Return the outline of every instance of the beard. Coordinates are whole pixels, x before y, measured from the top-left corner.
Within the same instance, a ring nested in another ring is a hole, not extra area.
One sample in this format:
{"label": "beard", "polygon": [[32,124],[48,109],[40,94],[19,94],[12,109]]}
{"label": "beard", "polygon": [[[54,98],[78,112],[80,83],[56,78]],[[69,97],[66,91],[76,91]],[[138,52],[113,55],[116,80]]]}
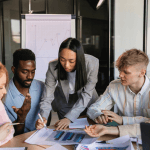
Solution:
{"label": "beard", "polygon": [[[14,75],[14,77],[21,86],[25,88],[29,88],[31,85],[33,79],[26,80],[22,80],[18,75],[16,72]],[[31,81],[31,83],[29,84],[24,83],[27,81]]]}

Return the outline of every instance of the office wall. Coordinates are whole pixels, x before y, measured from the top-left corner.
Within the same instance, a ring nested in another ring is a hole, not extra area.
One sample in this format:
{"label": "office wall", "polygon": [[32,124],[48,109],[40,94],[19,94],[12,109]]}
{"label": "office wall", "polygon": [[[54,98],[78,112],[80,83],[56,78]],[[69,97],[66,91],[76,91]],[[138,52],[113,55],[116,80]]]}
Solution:
{"label": "office wall", "polygon": [[12,63],[13,59],[12,60],[12,55],[15,50],[20,48],[20,23],[19,6],[19,0],[12,0],[10,1],[6,1],[3,3],[3,7],[4,23],[4,39],[5,45],[4,43],[5,49],[5,64],[7,69],[9,73],[10,78],[11,78],[13,74],[11,70]]}
{"label": "office wall", "polygon": [[[3,5],[0,5],[0,9],[1,11],[3,6],[4,24],[4,36],[5,46],[4,44],[5,50],[5,64],[7,69],[9,73],[10,79],[13,75],[11,68],[13,59],[12,58],[13,52],[21,47],[20,40],[20,19],[21,11],[23,15],[24,14],[28,13],[29,9],[29,0],[9,0],[3,2]],[[74,6],[73,0],[48,0],[48,5],[47,9],[49,14],[73,14],[73,10]],[[35,13],[45,14],[46,13],[46,9],[45,0],[32,0],[31,3],[31,10]],[[2,36],[0,33],[0,62],[2,59],[1,50],[2,52],[1,43],[2,45],[1,40]],[[0,10],[0,31],[1,29],[1,21],[2,15]]]}
{"label": "office wall", "polygon": [[[149,57],[150,60],[150,0],[148,0],[148,22],[147,35],[147,53]],[[150,79],[150,65],[149,63],[147,70],[147,75]]]}
{"label": "office wall", "polygon": [[[47,0],[47,7],[48,5],[47,10],[48,12],[46,13],[51,14],[73,14],[73,9],[74,5],[73,0]],[[45,0],[31,0],[31,10],[33,10],[33,13],[44,13],[45,15],[46,11],[46,5]],[[29,0],[22,0],[22,12],[23,14],[28,13],[29,9]]]}
{"label": "office wall", "polygon": [[[115,0],[114,21],[114,44],[115,62],[119,56],[126,50],[130,49],[135,48],[142,50],[143,50],[143,23],[144,1],[142,0]],[[115,79],[119,77],[119,73],[117,69],[115,67],[115,70],[114,75]]]}

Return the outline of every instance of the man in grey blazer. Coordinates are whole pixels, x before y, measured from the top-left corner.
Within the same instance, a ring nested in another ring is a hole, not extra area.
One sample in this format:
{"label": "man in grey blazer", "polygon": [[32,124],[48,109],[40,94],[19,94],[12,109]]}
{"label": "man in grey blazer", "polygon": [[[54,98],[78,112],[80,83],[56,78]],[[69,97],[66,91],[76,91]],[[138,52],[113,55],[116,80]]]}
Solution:
{"label": "man in grey blazer", "polygon": [[[55,124],[57,127],[56,129],[61,129],[65,128],[72,122],[79,117],[82,112],[94,102],[98,97],[97,93],[95,89],[95,86],[97,82],[97,76],[99,67],[99,63],[98,59],[90,55],[85,54],[81,45],[80,42],[75,39],[71,38],[69,38],[61,44],[59,51],[59,59],[49,63],[48,72],[47,70],[45,85],[46,85],[42,98],[40,105],[40,112],[43,118],[43,120],[47,120],[49,113],[52,109],[58,113],[58,116],[60,120]],[[38,120],[36,124],[36,128],[39,129],[43,127],[43,123]],[[66,74],[66,77],[61,75]],[[81,86],[78,85],[81,83]]]}

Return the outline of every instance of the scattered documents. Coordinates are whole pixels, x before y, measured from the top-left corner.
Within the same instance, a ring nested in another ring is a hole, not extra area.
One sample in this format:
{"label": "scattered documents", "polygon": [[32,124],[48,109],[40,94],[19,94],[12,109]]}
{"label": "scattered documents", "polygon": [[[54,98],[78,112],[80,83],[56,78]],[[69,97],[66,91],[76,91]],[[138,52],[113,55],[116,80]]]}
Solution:
{"label": "scattered documents", "polygon": [[[137,142],[137,137],[132,137],[129,139],[133,142]],[[138,144],[142,145],[142,140],[140,139],[138,139]]]}
{"label": "scattered documents", "polygon": [[120,137],[113,140],[106,141],[105,145],[104,143],[101,142],[103,141],[97,141],[91,144],[79,144],[76,149],[77,150],[106,150],[111,149],[120,150],[118,149],[123,150],[134,150],[134,149],[129,136],[123,136],[125,137]]}
{"label": "scattered documents", "polygon": [[64,147],[57,143],[57,144],[54,145],[50,147],[45,149],[46,150],[68,150],[68,149]]}
{"label": "scattered documents", "polygon": [[70,123],[69,128],[85,128],[85,125],[89,126],[89,124],[87,120],[87,118],[80,118],[82,119],[77,119],[73,122],[75,123]]}
{"label": "scattered documents", "polygon": [[8,147],[6,148],[0,148],[0,150],[27,150],[27,147]]}
{"label": "scattered documents", "polygon": [[83,144],[90,144],[96,141],[97,139],[98,138],[93,138],[88,135],[83,131],[75,130],[61,130],[53,131],[53,129],[43,128],[42,129],[37,131],[33,134],[26,140],[25,141],[25,142],[30,144],[45,145],[53,145],[57,143],[61,144],[62,145],[66,145]]}

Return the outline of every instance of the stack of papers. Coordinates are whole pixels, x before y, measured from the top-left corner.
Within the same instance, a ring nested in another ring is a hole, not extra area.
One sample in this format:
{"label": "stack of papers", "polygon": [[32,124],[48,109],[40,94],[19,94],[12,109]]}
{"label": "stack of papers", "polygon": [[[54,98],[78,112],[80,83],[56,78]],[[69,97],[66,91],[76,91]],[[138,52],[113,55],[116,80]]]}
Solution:
{"label": "stack of papers", "polygon": [[77,148],[75,149],[78,150],[96,150],[101,149],[105,150],[106,148],[106,150],[111,149],[117,149],[130,150],[134,150],[133,146],[130,139],[129,135],[121,137],[120,137],[113,140],[110,140],[105,143],[107,144],[101,143],[99,142],[101,141],[97,141],[91,144],[79,144]]}

